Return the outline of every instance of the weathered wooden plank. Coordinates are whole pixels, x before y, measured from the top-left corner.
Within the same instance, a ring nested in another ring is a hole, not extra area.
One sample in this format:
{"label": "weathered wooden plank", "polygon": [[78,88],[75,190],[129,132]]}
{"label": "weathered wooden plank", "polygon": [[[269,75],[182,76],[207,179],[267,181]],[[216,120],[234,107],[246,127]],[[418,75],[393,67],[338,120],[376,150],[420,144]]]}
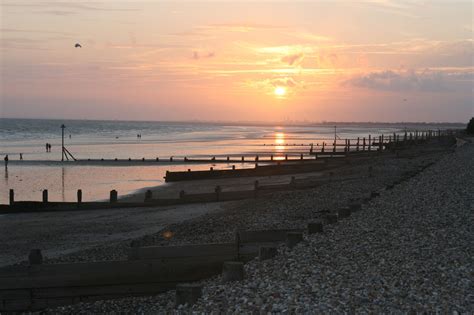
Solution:
{"label": "weathered wooden plank", "polygon": [[12,300],[4,300],[3,303],[3,309],[0,311],[17,311],[26,310],[30,308],[32,303],[31,299],[16,299]]}
{"label": "weathered wooden plank", "polygon": [[177,281],[191,281],[200,279],[218,272],[222,269],[222,263],[219,261],[211,261],[206,257],[196,257],[191,260],[184,258],[180,260],[174,258],[172,261],[160,260],[148,260],[101,262],[70,264],[42,265],[30,266],[28,274],[24,276],[14,277],[0,277],[0,289],[40,288],[45,287],[72,286],[104,285]]}
{"label": "weathered wooden plank", "polygon": [[270,230],[248,231],[238,231],[238,237],[240,243],[249,243],[270,242],[281,242],[286,240],[286,234],[290,232],[302,232],[304,229],[282,229],[278,230]]}
{"label": "weathered wooden plank", "polygon": [[72,287],[56,287],[48,288],[32,289],[32,299],[49,299],[65,297],[80,297],[81,301],[90,299],[95,296],[99,297],[106,296],[122,296],[141,295],[149,293],[160,293],[174,288],[177,282],[158,282],[154,283],[146,283],[126,284],[110,285],[94,286]]}
{"label": "weathered wooden plank", "polygon": [[155,246],[131,248],[129,258],[132,259],[166,259],[176,259],[200,257],[207,257],[210,261],[218,259],[230,259],[237,256],[237,247],[235,243],[216,243],[214,244],[201,244],[177,246]]}
{"label": "weathered wooden plank", "polygon": [[0,290],[0,300],[17,299],[27,299],[31,298],[31,291],[28,289],[17,289],[13,290]]}

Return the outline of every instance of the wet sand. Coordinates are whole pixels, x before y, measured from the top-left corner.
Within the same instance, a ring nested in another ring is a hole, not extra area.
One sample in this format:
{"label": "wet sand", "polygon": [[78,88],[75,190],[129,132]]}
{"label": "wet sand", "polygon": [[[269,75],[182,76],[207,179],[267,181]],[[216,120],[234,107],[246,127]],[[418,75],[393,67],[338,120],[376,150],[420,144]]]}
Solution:
{"label": "wet sand", "polygon": [[112,245],[117,242],[121,242],[141,237],[145,235],[157,233],[169,224],[177,223],[203,215],[221,210],[222,204],[215,203],[211,204],[200,204],[153,208],[142,208],[114,209],[86,211],[51,212],[0,215],[0,266],[17,263],[26,259],[30,250],[36,248],[41,249],[46,257],[51,258],[103,244]]}

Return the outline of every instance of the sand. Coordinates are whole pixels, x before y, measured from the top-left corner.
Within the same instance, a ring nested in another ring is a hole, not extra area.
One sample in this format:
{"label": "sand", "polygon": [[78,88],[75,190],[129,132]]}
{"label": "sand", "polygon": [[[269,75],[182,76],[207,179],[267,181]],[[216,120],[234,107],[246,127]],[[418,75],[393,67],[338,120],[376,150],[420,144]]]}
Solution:
{"label": "sand", "polygon": [[141,237],[145,235],[157,233],[169,224],[177,223],[209,213],[221,210],[224,203],[212,203],[174,206],[157,208],[139,208],[96,210],[90,211],[49,212],[0,215],[0,266],[17,263],[26,259],[30,250],[36,248],[41,249],[45,257],[52,258],[106,243],[112,245],[117,242],[121,242]]}

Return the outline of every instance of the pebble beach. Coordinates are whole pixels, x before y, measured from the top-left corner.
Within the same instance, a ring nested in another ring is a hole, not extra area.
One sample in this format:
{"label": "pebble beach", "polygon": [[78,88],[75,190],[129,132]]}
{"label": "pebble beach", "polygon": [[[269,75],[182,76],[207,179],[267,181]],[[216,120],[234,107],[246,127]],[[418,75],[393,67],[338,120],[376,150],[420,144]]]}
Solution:
{"label": "pebble beach", "polygon": [[[276,194],[270,198],[262,198],[247,204],[248,212],[240,213],[243,217],[259,209],[259,220],[248,219],[253,225],[240,218],[232,207],[227,212],[210,214],[167,228],[174,231],[176,237],[165,242],[175,244],[226,240],[233,235],[229,230],[226,234],[221,226],[228,224],[223,217],[248,228],[287,227],[300,227],[320,217],[321,212],[342,206],[355,196],[376,190],[381,194],[363,205],[361,210],[335,224],[325,225],[323,234],[304,235],[304,241],[289,251],[283,244],[279,247],[277,256],[269,260],[261,261],[254,259],[245,265],[245,280],[224,284],[220,276],[203,281],[203,296],[195,305],[174,307],[174,291],[150,297],[137,297],[80,304],[52,309],[48,313],[174,313],[178,314],[225,313],[251,313],[255,314],[282,313],[468,313],[474,312],[474,292],[472,282],[474,271],[473,195],[474,189],[474,146],[469,143],[452,152],[409,159],[398,159],[406,173],[398,179],[400,164],[393,163],[392,173],[388,160],[373,161],[373,175],[363,180],[364,186],[356,180],[337,182],[310,190],[288,192]],[[142,244],[165,243],[158,234],[142,238]],[[338,198],[328,198],[335,188],[340,192]],[[366,169],[368,165],[357,165],[356,169]],[[417,169],[407,177],[406,170]],[[204,233],[211,223],[214,229]],[[395,180],[395,186],[384,189]]]}

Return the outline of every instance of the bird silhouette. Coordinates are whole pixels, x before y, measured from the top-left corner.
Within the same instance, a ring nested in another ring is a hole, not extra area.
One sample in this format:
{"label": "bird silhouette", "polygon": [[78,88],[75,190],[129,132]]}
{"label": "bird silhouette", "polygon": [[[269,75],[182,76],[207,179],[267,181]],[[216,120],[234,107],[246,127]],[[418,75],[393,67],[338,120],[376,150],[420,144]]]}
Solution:
{"label": "bird silhouette", "polygon": [[76,43],[75,46],[75,48],[82,48],[82,46],[78,43]]}

